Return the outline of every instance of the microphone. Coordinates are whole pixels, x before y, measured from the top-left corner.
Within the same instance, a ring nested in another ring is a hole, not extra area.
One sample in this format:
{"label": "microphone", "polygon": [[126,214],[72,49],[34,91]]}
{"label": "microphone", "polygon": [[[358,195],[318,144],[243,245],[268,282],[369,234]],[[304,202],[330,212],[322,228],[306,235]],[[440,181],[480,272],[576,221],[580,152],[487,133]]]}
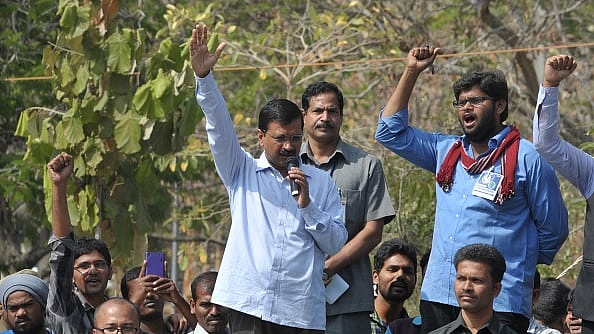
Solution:
{"label": "microphone", "polygon": [[[297,157],[288,157],[286,161],[287,170],[289,170],[293,167],[299,167],[299,161]],[[300,188],[293,178],[290,178],[290,186],[291,194],[292,196],[299,195]]]}

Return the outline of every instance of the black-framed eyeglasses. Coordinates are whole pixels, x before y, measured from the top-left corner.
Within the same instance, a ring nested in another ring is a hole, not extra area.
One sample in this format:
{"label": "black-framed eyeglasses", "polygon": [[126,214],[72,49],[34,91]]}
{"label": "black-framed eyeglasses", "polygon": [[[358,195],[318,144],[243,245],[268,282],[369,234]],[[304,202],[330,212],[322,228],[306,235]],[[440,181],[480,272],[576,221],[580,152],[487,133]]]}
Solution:
{"label": "black-framed eyeglasses", "polygon": [[[301,143],[303,139],[303,134],[297,134],[289,137],[285,135],[275,136],[270,135],[271,138],[275,141],[280,144],[284,144],[285,142],[289,141],[292,143]],[[265,133],[266,135],[266,131],[262,131]]]}
{"label": "black-framed eyeglasses", "polygon": [[106,327],[104,328],[94,328],[99,331],[100,331],[105,334],[115,334],[119,333],[126,334],[135,334],[139,331],[137,327]]}
{"label": "black-framed eyeglasses", "polygon": [[472,97],[468,97],[470,98],[454,101],[452,102],[452,106],[458,109],[464,107],[468,102],[475,107],[481,105],[484,101],[489,100],[495,100],[495,98],[487,96],[476,96]]}
{"label": "black-framed eyeglasses", "polygon": [[96,260],[98,261],[90,262],[83,262],[74,267],[74,269],[78,271],[82,274],[87,273],[91,268],[93,266],[98,270],[103,270],[107,268],[108,267],[108,263],[104,260]]}

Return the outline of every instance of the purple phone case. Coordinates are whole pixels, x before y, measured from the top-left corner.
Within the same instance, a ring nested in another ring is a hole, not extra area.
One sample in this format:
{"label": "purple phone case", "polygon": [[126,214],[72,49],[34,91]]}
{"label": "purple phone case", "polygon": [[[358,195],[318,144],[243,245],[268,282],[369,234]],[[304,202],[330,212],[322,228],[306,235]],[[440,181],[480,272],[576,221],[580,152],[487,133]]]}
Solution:
{"label": "purple phone case", "polygon": [[161,252],[146,252],[146,270],[145,275],[157,275],[163,278],[164,274],[164,254]]}

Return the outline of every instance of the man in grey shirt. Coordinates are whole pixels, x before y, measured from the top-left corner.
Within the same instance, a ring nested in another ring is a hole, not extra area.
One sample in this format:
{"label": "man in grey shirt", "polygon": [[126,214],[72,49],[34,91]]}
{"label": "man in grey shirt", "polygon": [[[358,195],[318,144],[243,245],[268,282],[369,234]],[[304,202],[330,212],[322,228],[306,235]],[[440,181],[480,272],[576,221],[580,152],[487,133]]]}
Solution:
{"label": "man in grey shirt", "polygon": [[308,86],[302,96],[304,124],[308,137],[306,144],[301,147],[300,156],[303,163],[315,166],[330,173],[338,188],[343,206],[345,224],[348,231],[348,241],[340,251],[326,260],[324,273],[325,285],[337,274],[349,284],[348,290],[333,304],[327,304],[326,334],[345,333],[367,334],[371,332],[369,316],[374,310],[369,253],[378,245],[382,238],[383,226],[394,218],[395,212],[390,199],[381,163],[378,158],[343,141],[340,136],[340,129],[342,124],[344,101],[342,93],[336,85],[326,82],[316,82]]}

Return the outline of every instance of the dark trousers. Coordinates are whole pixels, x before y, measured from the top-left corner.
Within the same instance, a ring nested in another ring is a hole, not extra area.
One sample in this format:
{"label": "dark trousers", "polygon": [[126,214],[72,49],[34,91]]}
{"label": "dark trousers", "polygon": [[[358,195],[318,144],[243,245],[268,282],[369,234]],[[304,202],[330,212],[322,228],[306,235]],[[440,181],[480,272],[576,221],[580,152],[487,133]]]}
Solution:
{"label": "dark trousers", "polygon": [[324,330],[311,330],[285,326],[265,321],[261,319],[244,313],[229,309],[228,312],[229,326],[232,334],[324,334]]}
{"label": "dark trousers", "polygon": [[[454,320],[458,317],[460,311],[459,307],[433,302],[421,300],[420,303],[420,311],[422,319],[422,333],[426,334]],[[526,333],[529,325],[529,319],[517,313],[497,312],[495,313],[498,319],[498,320],[520,334]]]}

